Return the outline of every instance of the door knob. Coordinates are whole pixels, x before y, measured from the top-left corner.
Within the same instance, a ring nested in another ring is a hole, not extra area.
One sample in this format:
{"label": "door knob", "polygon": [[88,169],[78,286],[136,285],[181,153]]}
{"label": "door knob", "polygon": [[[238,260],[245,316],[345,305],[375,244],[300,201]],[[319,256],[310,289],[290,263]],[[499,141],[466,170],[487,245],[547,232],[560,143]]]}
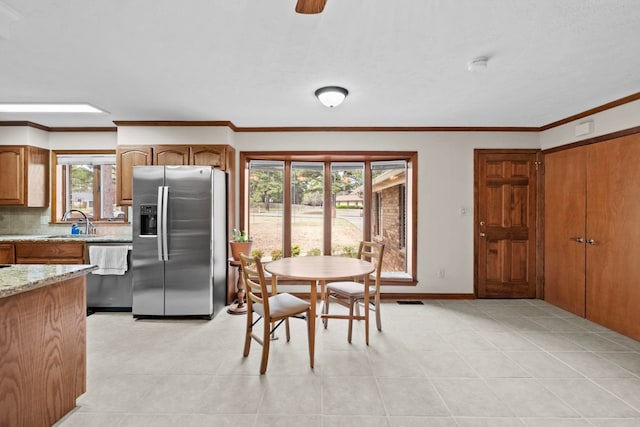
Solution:
{"label": "door knob", "polygon": [[483,232],[481,232],[480,235],[480,237],[484,237],[487,235]]}
{"label": "door knob", "polygon": [[485,221],[480,221],[479,225],[480,223],[480,226],[484,226],[485,225]]}
{"label": "door knob", "polygon": [[591,245],[595,245],[596,243],[597,242],[593,239],[589,239],[588,238],[587,243]]}
{"label": "door knob", "polygon": [[574,240],[579,243],[584,243],[584,238],[580,237],[574,237],[570,238],[570,240]]}

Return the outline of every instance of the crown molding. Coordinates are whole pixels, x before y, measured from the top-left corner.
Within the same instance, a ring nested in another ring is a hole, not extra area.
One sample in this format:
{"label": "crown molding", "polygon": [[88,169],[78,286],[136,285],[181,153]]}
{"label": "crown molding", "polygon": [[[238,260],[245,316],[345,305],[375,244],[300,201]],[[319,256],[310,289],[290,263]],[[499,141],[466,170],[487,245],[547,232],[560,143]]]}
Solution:
{"label": "crown molding", "polygon": [[53,127],[48,129],[51,132],[117,132],[117,127]]}
{"label": "crown molding", "polygon": [[196,127],[199,126],[205,126],[209,127],[214,126],[228,127],[236,132],[237,128],[231,121],[113,121],[118,126],[181,126],[179,127],[192,126]]}
{"label": "crown molding", "polygon": [[47,131],[51,129],[47,127],[34,122],[26,121],[0,121],[0,126],[24,126],[31,127],[42,130]]}
{"label": "crown molding", "polygon": [[235,132],[538,132],[540,128],[534,127],[369,127],[355,127],[350,127],[237,127]]}
{"label": "crown molding", "polygon": [[178,127],[197,126],[212,126],[227,127],[235,132],[365,132],[539,132],[554,128],[640,99],[640,92],[633,94],[548,124],[540,127],[511,127],[489,126],[485,127],[445,126],[383,126],[379,127],[373,126],[318,127],[314,126],[268,127],[243,127],[237,126],[230,121],[114,121],[115,127],[49,127],[28,121],[0,121],[0,126],[27,126],[51,132],[110,132],[117,131],[117,127],[124,126],[174,126]]}
{"label": "crown molding", "polygon": [[640,92],[618,99],[594,108],[585,111],[568,117],[546,125],[540,127],[538,131],[543,131],[563,125],[571,122],[577,120],[590,116],[594,114],[614,108],[636,100],[640,99]]}

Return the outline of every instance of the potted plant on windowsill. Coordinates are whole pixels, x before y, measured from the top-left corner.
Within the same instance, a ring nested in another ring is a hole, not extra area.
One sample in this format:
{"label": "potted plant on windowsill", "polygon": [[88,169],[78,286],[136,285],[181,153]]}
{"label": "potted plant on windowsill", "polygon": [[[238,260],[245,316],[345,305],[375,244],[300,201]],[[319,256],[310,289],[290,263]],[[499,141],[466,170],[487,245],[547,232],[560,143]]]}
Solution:
{"label": "potted plant on windowsill", "polygon": [[243,253],[248,256],[252,255],[251,254],[251,249],[253,241],[252,237],[247,235],[246,229],[241,232],[237,229],[234,228],[232,232],[230,243],[231,255],[235,261],[239,261],[239,254]]}

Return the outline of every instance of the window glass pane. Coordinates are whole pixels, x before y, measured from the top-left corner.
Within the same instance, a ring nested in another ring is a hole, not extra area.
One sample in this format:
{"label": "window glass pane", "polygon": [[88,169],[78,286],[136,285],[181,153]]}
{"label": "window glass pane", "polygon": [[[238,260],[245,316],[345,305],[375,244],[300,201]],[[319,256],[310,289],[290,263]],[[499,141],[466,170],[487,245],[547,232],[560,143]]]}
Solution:
{"label": "window glass pane", "polygon": [[278,258],[282,256],[283,226],[283,212],[282,208],[283,198],[283,174],[284,162],[276,161],[251,161],[249,176],[249,227],[248,231],[253,238],[252,252],[261,251],[263,259]]}
{"label": "window glass pane", "polygon": [[94,219],[93,209],[94,197],[93,189],[94,167],[91,165],[69,165],[70,172],[69,175],[70,183],[70,187],[67,209],[73,209],[81,211],[90,219]]}
{"label": "window glass pane", "polygon": [[363,240],[364,232],[363,226],[364,182],[364,162],[357,163],[331,163],[332,183],[332,202],[331,221],[332,227],[331,234],[332,250],[333,254],[356,257],[360,241]]}
{"label": "window glass pane", "polygon": [[[121,207],[116,205],[116,161],[115,154],[69,153],[69,154],[56,154],[57,169],[56,173],[57,187],[55,220],[60,220],[65,212],[74,209],[82,211],[93,221],[126,221],[126,211]],[[79,213],[73,212],[68,216],[67,221],[76,221],[82,217]]]}
{"label": "window glass pane", "polygon": [[115,165],[102,165],[100,171],[101,182],[100,186],[101,210],[101,219],[120,219],[125,217],[124,209],[116,204],[116,169]]}
{"label": "window glass pane", "polygon": [[372,162],[372,202],[373,206],[371,212],[372,235],[375,239],[385,244],[385,250],[383,258],[383,272],[407,272],[406,251],[406,234],[407,226],[406,222],[408,207],[406,203],[407,165],[406,161]]}
{"label": "window glass pane", "polygon": [[304,162],[293,162],[291,172],[291,199],[292,207],[291,230],[292,242],[291,240],[292,256],[321,255],[323,246],[324,238],[323,216],[324,210],[324,163]]}

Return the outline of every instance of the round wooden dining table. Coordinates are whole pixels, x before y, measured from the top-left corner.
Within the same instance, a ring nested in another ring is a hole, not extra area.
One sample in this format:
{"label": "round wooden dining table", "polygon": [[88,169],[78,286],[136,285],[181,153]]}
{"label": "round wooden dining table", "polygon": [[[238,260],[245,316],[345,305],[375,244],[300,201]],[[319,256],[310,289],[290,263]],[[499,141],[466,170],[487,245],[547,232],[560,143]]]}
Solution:
{"label": "round wooden dining table", "polygon": [[[311,366],[313,367],[315,342],[315,328],[317,297],[317,285],[320,284],[324,294],[324,285],[328,281],[342,280],[356,278],[364,278],[365,299],[368,299],[369,287],[369,276],[375,269],[375,265],[370,262],[355,258],[336,256],[303,256],[299,257],[288,257],[266,263],[263,268],[272,275],[272,282],[275,290],[278,277],[310,281],[310,305],[311,315],[309,320],[312,333],[309,338]],[[364,310],[365,314],[363,318],[368,319],[369,310]],[[366,335],[368,345],[368,321],[366,321],[367,328]],[[334,317],[329,315],[325,317]]]}

